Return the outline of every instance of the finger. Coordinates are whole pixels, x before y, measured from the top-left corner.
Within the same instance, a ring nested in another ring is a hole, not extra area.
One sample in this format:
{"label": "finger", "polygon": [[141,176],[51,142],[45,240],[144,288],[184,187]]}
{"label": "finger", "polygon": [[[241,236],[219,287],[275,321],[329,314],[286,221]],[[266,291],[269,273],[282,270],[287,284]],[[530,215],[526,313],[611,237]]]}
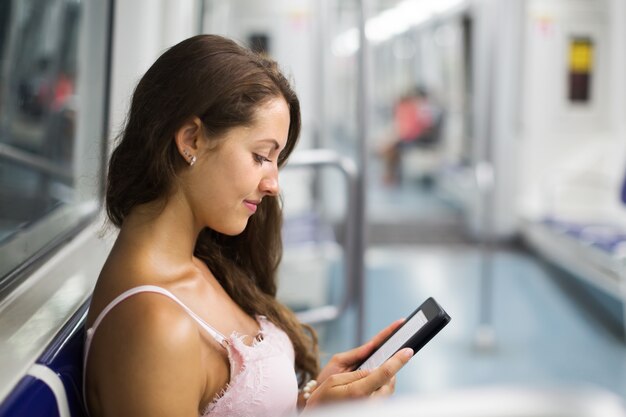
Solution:
{"label": "finger", "polygon": [[370,344],[377,348],[381,344],[398,328],[405,322],[404,318],[397,320],[392,323],[372,338],[366,345]]}
{"label": "finger", "polygon": [[352,349],[347,351],[335,354],[334,358],[337,362],[343,366],[349,366],[359,362],[366,358],[369,354],[371,349],[367,344]]}
{"label": "finger", "polygon": [[357,371],[334,374],[327,378],[318,388],[314,390],[311,396],[307,402],[307,406],[317,404],[323,402],[331,402],[344,399],[354,393],[348,388],[353,383],[369,375],[370,371],[364,370],[359,370]]}
{"label": "finger", "polygon": [[356,371],[335,374],[330,376],[325,383],[332,387],[337,386],[347,385],[362,379],[366,377],[371,373],[370,371],[361,369]]}
{"label": "finger", "polygon": [[338,363],[348,367],[360,362],[366,358],[401,325],[404,323],[405,319],[403,318],[393,322],[371,339],[371,340],[360,346],[344,352],[336,354],[335,357]]}
{"label": "finger", "polygon": [[395,376],[391,378],[389,382],[385,384],[380,388],[372,393],[371,396],[374,397],[383,397],[391,395],[395,391],[396,377],[397,376]]}
{"label": "finger", "polygon": [[352,359],[357,358],[356,362],[364,359],[367,357],[377,348],[398,328],[405,322],[404,317],[395,321],[381,331],[366,343],[356,348],[338,355],[338,357],[344,355],[350,355],[349,358]]}
{"label": "finger", "polygon": [[351,389],[353,389],[358,392],[364,392],[371,393],[388,383],[395,375],[409,360],[413,354],[413,350],[410,348],[404,348],[395,354],[381,365],[381,366],[371,372],[367,377],[357,380],[350,384]]}
{"label": "finger", "polygon": [[392,389],[393,390],[395,390],[396,379],[396,375],[395,375],[385,384],[380,388],[388,387]]}
{"label": "finger", "polygon": [[387,397],[392,395],[395,390],[395,388],[394,388],[389,385],[383,385],[383,386],[371,394],[370,397],[375,398],[382,398]]}

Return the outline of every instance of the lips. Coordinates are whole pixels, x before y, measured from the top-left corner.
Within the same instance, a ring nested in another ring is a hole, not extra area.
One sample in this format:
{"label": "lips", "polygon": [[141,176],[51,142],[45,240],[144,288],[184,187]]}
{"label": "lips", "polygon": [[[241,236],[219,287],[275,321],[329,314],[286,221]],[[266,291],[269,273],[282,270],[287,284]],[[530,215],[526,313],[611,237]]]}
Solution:
{"label": "lips", "polygon": [[260,203],[260,201],[258,201],[244,200],[244,205],[253,213],[255,213]]}

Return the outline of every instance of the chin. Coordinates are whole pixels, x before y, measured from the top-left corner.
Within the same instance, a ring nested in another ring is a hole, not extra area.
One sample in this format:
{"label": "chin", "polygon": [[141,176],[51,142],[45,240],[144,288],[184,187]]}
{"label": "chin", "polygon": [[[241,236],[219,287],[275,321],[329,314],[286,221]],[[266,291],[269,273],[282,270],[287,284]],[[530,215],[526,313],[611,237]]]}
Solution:
{"label": "chin", "polygon": [[242,224],[234,225],[229,226],[231,227],[225,227],[218,230],[221,233],[228,236],[236,236],[241,234],[246,229],[247,225],[247,221]]}
{"label": "chin", "polygon": [[218,221],[214,217],[212,220],[214,221],[207,221],[205,224],[208,228],[223,235],[230,236],[235,236],[239,235],[244,232],[250,220],[250,216],[235,215],[231,213],[230,215],[222,216]]}

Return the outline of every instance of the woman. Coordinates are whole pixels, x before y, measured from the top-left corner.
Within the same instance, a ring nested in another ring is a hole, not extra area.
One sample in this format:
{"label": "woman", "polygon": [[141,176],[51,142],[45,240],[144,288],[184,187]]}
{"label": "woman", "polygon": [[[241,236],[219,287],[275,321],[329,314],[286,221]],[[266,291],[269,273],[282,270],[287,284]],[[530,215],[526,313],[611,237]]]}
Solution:
{"label": "woman", "polygon": [[[373,373],[348,372],[354,364],[363,359],[400,323],[396,322],[362,347],[335,356],[319,374],[315,334],[276,300],[275,274],[281,257],[281,212],[278,196],[278,171],[294,148],[300,129],[299,99],[273,62],[218,36],[202,35],[185,40],[167,51],[150,68],[136,87],[125,129],[110,161],[106,199],[108,217],[121,230],[94,289],[89,315],[85,357],[85,401],[92,416],[279,416],[295,412],[297,403],[307,409],[326,402],[372,395],[388,395],[393,391],[394,376],[412,352],[401,352]],[[311,393],[312,384],[307,384],[308,403],[297,389],[316,376],[319,386]]]}

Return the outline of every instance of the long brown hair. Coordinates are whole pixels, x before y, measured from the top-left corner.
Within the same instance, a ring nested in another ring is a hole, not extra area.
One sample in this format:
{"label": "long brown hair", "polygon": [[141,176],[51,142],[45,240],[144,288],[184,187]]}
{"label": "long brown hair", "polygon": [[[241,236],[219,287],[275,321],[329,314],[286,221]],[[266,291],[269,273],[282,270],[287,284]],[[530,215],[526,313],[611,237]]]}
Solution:
{"label": "long brown hair", "polygon": [[[177,171],[185,164],[175,145],[174,134],[190,116],[200,117],[209,138],[220,137],[233,127],[251,125],[257,108],[271,99],[282,96],[288,104],[290,120],[287,142],[278,159],[279,166],[283,165],[297,142],[301,125],[299,101],[294,91],[273,60],[254,53],[223,37],[212,35],[200,35],[188,39],[172,47],[159,57],[139,82],[134,92],[126,125],[119,138],[119,142],[110,159],[106,197],[107,214],[112,223],[120,227],[128,214],[137,205],[154,201],[165,201],[173,186]],[[265,197],[241,235],[228,236],[207,228],[200,233],[194,252],[208,267],[233,300],[249,315],[264,315],[288,334],[294,346],[296,369],[300,385],[318,374],[319,368],[316,334],[311,327],[299,323],[293,312],[276,300],[276,273],[282,254],[281,226],[283,217],[280,202],[277,197]]]}

